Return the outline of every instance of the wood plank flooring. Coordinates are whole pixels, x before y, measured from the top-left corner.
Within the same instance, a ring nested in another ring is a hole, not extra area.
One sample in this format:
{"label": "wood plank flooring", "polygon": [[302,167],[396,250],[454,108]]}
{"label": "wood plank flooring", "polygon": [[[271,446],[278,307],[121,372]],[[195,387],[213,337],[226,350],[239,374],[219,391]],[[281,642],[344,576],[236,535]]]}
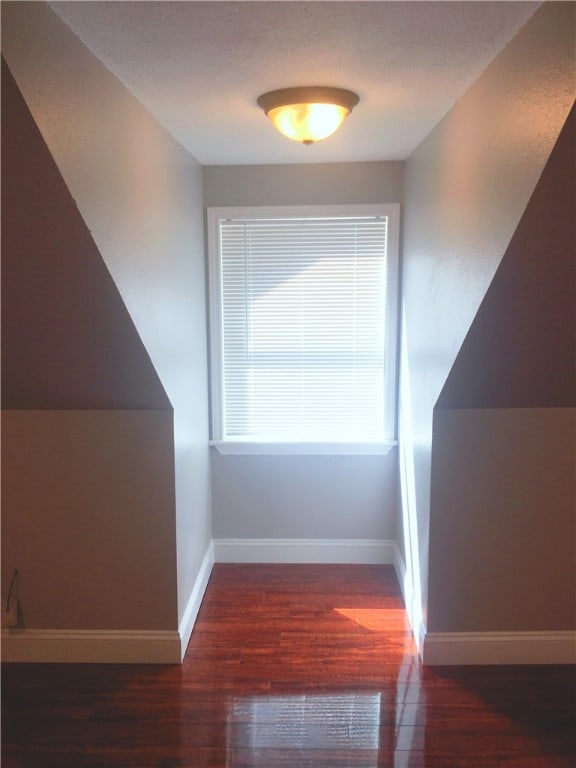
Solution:
{"label": "wood plank flooring", "polygon": [[575,669],[564,667],[480,667],[422,668],[415,651],[393,569],[389,566],[215,565],[183,666],[3,664],[2,768],[349,768],[572,768],[575,764]]}

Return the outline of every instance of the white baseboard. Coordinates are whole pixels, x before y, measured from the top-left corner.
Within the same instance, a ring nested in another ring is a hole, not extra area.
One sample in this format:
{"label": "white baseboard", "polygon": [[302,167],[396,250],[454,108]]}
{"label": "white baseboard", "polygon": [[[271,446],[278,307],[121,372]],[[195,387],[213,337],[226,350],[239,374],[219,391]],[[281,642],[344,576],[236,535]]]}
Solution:
{"label": "white baseboard", "polygon": [[529,665],[576,664],[576,632],[486,632],[464,633],[428,633],[414,605],[415,595],[399,547],[394,543],[394,567],[402,593],[407,614],[422,663],[426,666],[457,665],[488,665],[525,664]]}
{"label": "white baseboard", "polygon": [[388,540],[281,539],[280,539],[214,539],[215,561],[222,563],[307,563],[330,564],[394,564],[394,541]]}
{"label": "white baseboard", "polygon": [[180,639],[178,631],[69,630],[14,629],[2,629],[2,660],[8,662],[77,663],[180,663]]}
{"label": "white baseboard", "polygon": [[426,629],[420,617],[421,612],[421,606],[417,607],[415,604],[416,597],[411,580],[408,575],[405,563],[397,543],[398,542],[394,542],[394,565],[395,571],[403,597],[406,613],[409,621],[420,658],[422,659],[423,655],[424,639],[426,636]]}
{"label": "white baseboard", "polygon": [[214,562],[214,544],[212,540],[208,547],[199,570],[192,592],[182,618],[179,625],[180,649],[180,661],[184,659],[186,651],[210,576]]}
{"label": "white baseboard", "polygon": [[[406,573],[406,568],[396,542],[389,540],[251,539],[215,539],[208,547],[178,630],[171,631],[2,629],[2,660],[8,662],[77,663],[164,663],[179,664],[183,659],[209,579],[214,562],[266,563],[393,564],[403,595],[409,618],[413,620],[410,609],[414,599]],[[420,620],[412,630],[424,665],[576,664],[576,632],[504,632],[428,633]]]}
{"label": "white baseboard", "polygon": [[576,664],[576,632],[545,632],[499,632],[455,633],[427,633],[424,639],[423,656],[423,663],[428,666],[447,665],[490,665],[525,664],[529,665]]}
{"label": "white baseboard", "polygon": [[406,579],[406,567],[398,544],[395,540],[393,543],[393,563],[395,572],[401,589],[405,604],[407,600],[406,588],[407,584]]}

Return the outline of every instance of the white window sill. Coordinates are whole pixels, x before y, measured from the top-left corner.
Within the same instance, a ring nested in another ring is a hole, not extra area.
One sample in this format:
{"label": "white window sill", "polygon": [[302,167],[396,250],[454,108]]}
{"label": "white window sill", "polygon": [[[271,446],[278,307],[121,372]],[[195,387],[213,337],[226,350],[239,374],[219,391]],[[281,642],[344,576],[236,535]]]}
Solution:
{"label": "white window sill", "polygon": [[354,443],[318,442],[272,442],[250,441],[210,441],[210,446],[214,447],[222,455],[386,455],[398,443],[395,441],[363,442]]}

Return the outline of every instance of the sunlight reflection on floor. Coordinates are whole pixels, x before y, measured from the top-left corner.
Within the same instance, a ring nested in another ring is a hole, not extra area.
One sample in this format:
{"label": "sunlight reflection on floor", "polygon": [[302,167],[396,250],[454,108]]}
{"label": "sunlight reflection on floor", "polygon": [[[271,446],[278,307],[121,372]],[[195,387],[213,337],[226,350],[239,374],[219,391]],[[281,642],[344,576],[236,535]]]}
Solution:
{"label": "sunlight reflection on floor", "polygon": [[410,625],[404,608],[360,608],[352,607],[350,608],[335,608],[334,610],[339,614],[351,620],[369,630],[376,631],[388,631],[393,630],[410,632]]}

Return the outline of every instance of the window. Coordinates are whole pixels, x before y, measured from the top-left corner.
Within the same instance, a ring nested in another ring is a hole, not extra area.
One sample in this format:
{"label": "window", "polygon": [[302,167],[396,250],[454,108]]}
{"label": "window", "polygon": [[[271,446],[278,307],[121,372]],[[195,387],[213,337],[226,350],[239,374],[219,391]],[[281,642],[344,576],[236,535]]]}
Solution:
{"label": "window", "polygon": [[222,453],[386,453],[394,440],[398,206],[368,205],[358,206],[255,208],[212,208],[208,210],[210,270],[212,413],[212,443]]}

